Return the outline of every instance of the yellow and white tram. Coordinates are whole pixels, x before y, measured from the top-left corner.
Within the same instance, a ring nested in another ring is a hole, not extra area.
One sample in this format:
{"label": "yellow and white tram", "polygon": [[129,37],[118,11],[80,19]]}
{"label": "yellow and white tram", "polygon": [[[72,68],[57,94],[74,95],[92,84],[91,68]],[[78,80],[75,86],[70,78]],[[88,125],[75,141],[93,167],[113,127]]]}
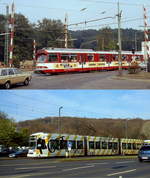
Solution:
{"label": "yellow and white tram", "polygon": [[128,139],[110,138],[106,137],[90,136],[73,135],[67,134],[47,133],[39,132],[40,133],[35,133],[30,136],[29,145],[30,143],[30,148],[28,152],[28,157],[63,157],[69,154],[69,156],[87,156],[106,155],[132,155],[137,154],[139,149],[143,144],[144,140],[134,139]]}

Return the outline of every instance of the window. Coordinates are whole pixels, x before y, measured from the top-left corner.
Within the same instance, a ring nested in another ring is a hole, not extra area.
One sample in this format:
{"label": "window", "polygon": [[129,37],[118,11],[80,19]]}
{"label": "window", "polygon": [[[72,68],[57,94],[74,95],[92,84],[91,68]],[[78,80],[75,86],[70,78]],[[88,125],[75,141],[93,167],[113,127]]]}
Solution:
{"label": "window", "polygon": [[137,144],[133,143],[133,149],[136,150],[136,145]]}
{"label": "window", "polygon": [[107,149],[107,142],[102,142],[102,149]]}
{"label": "window", "polygon": [[100,142],[96,142],[96,149],[100,149]]}
{"label": "window", "polygon": [[100,61],[104,62],[105,60],[105,55],[101,54],[103,55],[99,55],[99,61]]}
{"label": "window", "polygon": [[37,58],[37,62],[42,63],[44,63],[46,60],[47,56],[43,54],[43,55],[38,56]]}
{"label": "window", "polygon": [[89,149],[94,149],[94,141],[89,141]]}
{"label": "window", "polygon": [[94,60],[94,55],[92,54],[88,54],[88,56],[87,57],[89,62],[93,62]]}
{"label": "window", "polygon": [[49,54],[48,61],[49,62],[57,62],[58,61],[57,54]]}
{"label": "window", "polygon": [[14,73],[17,74],[21,74],[21,71],[17,69],[14,69]]}
{"label": "window", "polygon": [[115,141],[112,145],[113,149],[118,149],[118,143],[116,142]]}
{"label": "window", "polygon": [[108,145],[108,149],[112,149],[112,142],[109,142]]}
{"label": "window", "polygon": [[77,62],[77,54],[70,54],[69,57],[70,62]]}
{"label": "window", "polygon": [[131,149],[131,143],[128,143],[127,145],[127,149]]}
{"label": "window", "polygon": [[122,149],[126,149],[126,143],[122,143]]}
{"label": "window", "polygon": [[14,75],[14,73],[13,69],[9,69],[8,74],[10,75]]}
{"label": "window", "polygon": [[32,141],[30,143],[29,141],[29,146],[31,149],[35,149],[36,147],[36,142]]}
{"label": "window", "polygon": [[47,148],[45,142],[45,140],[40,138],[37,140],[37,148],[40,149],[46,149]]}
{"label": "window", "polygon": [[69,143],[71,143],[71,147],[72,149],[76,149],[76,141],[72,140],[69,140]]}
{"label": "window", "polygon": [[6,76],[7,74],[7,70],[2,70],[1,72],[1,76]]}
{"label": "window", "polygon": [[67,140],[60,140],[60,149],[67,149]]}
{"label": "window", "polygon": [[69,55],[67,54],[61,54],[61,58],[62,62],[69,62]]}
{"label": "window", "polygon": [[83,149],[83,141],[77,141],[77,149]]}

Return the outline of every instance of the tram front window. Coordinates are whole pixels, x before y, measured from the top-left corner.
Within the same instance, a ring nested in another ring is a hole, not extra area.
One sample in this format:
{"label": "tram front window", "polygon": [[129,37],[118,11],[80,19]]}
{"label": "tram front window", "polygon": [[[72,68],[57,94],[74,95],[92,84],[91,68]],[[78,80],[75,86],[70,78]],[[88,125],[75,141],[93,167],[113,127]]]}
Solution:
{"label": "tram front window", "polygon": [[30,142],[29,145],[30,149],[36,149],[36,145],[37,146],[36,142]]}
{"label": "tram front window", "polygon": [[47,56],[45,55],[39,55],[37,58],[37,62],[39,63],[43,63],[46,62]]}

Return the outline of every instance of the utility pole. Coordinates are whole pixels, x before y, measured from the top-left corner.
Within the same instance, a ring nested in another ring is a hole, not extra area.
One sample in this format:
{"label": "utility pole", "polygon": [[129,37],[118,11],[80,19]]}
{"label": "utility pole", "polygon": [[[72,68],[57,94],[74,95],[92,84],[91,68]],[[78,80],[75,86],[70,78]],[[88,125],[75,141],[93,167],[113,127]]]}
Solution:
{"label": "utility pole", "polygon": [[11,7],[11,18],[10,23],[11,27],[11,31],[10,34],[11,32],[10,37],[10,48],[9,53],[10,51],[9,58],[9,63],[12,68],[13,60],[13,56],[14,42],[14,17],[15,13],[14,6],[14,0]]}
{"label": "utility pole", "polygon": [[66,12],[65,19],[64,29],[65,41],[65,48],[68,48],[68,16]]}
{"label": "utility pole", "polygon": [[36,64],[36,42],[37,41],[33,40],[33,68],[35,68]]}
{"label": "utility pole", "polygon": [[135,32],[135,51],[137,51],[138,50],[137,45],[137,32]]}
{"label": "utility pole", "polygon": [[9,56],[9,7],[10,6],[6,5],[6,16],[5,31],[5,43],[4,58],[4,63],[7,67],[8,66]]}
{"label": "utility pole", "polygon": [[121,55],[122,50],[121,37],[121,19],[122,11],[120,11],[120,5],[118,0],[118,15],[117,13],[118,21],[118,59],[119,67],[119,71],[118,75],[121,76],[122,76],[122,53]]}

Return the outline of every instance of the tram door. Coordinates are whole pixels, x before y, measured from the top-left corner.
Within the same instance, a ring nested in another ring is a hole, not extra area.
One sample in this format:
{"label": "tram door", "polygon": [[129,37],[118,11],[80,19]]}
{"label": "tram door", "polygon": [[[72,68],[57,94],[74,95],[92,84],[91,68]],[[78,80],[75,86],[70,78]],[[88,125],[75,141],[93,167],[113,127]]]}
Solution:
{"label": "tram door", "polygon": [[86,54],[80,54],[80,66],[82,69],[82,71],[84,71],[86,64]]}

